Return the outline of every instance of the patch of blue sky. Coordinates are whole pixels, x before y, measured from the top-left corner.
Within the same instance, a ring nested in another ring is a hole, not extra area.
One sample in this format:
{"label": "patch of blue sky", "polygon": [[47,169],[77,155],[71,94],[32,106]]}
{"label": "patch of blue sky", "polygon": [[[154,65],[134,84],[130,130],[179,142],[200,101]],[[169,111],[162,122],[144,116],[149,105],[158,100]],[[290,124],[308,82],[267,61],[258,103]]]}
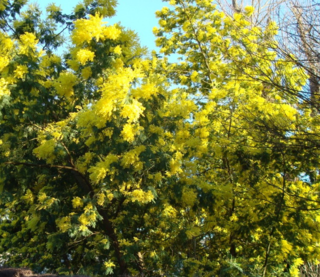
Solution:
{"label": "patch of blue sky", "polygon": [[[152,29],[154,26],[158,26],[158,20],[155,15],[155,11],[163,9],[161,8],[167,5],[160,0],[118,0],[117,12],[115,16],[106,20],[111,26],[115,23],[121,23],[121,25],[136,32],[138,34],[142,46],[146,46],[150,50],[156,49],[155,41],[156,37],[152,34]],[[60,6],[65,13],[70,13],[73,9],[80,1],[75,0],[71,1],[59,0],[42,0],[34,1],[30,0],[30,3],[37,3],[44,12],[48,5],[53,3],[58,6]]]}

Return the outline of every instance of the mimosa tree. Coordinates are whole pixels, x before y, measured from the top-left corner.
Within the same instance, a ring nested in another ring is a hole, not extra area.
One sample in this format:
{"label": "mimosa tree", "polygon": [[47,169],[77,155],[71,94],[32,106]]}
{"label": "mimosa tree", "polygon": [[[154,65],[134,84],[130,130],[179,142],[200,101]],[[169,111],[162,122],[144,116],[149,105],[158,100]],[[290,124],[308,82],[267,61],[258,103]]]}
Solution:
{"label": "mimosa tree", "polygon": [[[144,50],[138,45],[136,36],[117,25],[109,26],[102,17],[113,15],[115,1],[86,1],[76,7],[73,15],[65,15],[55,6],[49,6],[49,26],[41,22],[33,6],[19,15],[18,1],[3,1],[2,13],[20,18],[13,22],[6,20],[1,37],[1,55],[0,200],[0,249],[10,266],[29,267],[38,272],[45,270],[61,274],[82,273],[94,276],[114,275],[183,276],[298,276],[299,267],[305,262],[319,260],[319,201],[318,152],[319,120],[296,96],[309,77],[290,60],[279,59],[273,50],[276,27],[272,22],[265,28],[251,27],[248,20],[254,9],[248,6],[243,14],[235,14],[233,18],[226,16],[207,0],[172,1],[158,13],[160,28],[153,29],[162,52],[143,59]],[[64,56],[54,52],[62,41],[57,29],[60,23],[70,30],[70,44]],[[181,61],[169,63],[166,56],[174,53],[180,55]]]}

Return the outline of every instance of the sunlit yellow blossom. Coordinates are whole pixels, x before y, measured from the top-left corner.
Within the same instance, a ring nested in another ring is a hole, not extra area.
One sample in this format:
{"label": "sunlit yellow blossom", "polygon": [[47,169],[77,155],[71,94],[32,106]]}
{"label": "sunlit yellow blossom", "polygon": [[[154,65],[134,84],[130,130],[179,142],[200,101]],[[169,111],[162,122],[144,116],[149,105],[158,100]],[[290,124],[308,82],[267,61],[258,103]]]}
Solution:
{"label": "sunlit yellow blossom", "polygon": [[166,204],[163,211],[162,210],[162,215],[166,217],[175,218],[177,214],[177,210],[170,205],[168,204]]}
{"label": "sunlit yellow blossom", "polygon": [[47,197],[46,193],[43,192],[39,193],[38,198],[38,199],[40,203],[44,202],[47,198]]}
{"label": "sunlit yellow blossom", "polygon": [[120,55],[122,52],[122,50],[120,46],[119,45],[115,47],[113,51],[114,53]]}
{"label": "sunlit yellow blossom", "polygon": [[292,245],[286,240],[282,240],[281,242],[282,250],[283,253],[288,254],[290,253],[292,249]]}
{"label": "sunlit yellow blossom", "polygon": [[79,197],[74,197],[72,201],[72,205],[74,208],[78,208],[83,206],[83,203],[81,198]]}
{"label": "sunlit yellow blossom", "polygon": [[124,154],[123,159],[122,157],[121,165],[125,168],[127,168],[136,163],[139,161],[139,156],[144,150],[145,152],[146,147],[143,145],[139,145],[141,146],[136,147],[133,149]]}
{"label": "sunlit yellow blossom", "polygon": [[5,95],[10,95],[10,92],[7,86],[9,84],[4,80],[6,79],[0,78],[0,99]]}
{"label": "sunlit yellow blossom", "polygon": [[253,13],[255,9],[253,9],[255,8],[251,6],[247,6],[246,5],[245,10],[247,16],[251,16]]}
{"label": "sunlit yellow blossom", "polygon": [[198,72],[194,71],[191,75],[190,77],[193,82],[196,82],[198,79]]}
{"label": "sunlit yellow blossom", "polygon": [[77,71],[79,69],[80,65],[79,61],[75,60],[70,59],[72,60],[67,60],[67,64],[69,65],[72,70]]}
{"label": "sunlit yellow blossom", "polygon": [[132,91],[133,96],[138,99],[141,98],[145,99],[149,99],[154,95],[156,95],[158,91],[156,86],[154,84],[150,83],[142,85],[140,88],[138,88]]}
{"label": "sunlit yellow blossom", "polygon": [[132,201],[137,201],[141,203],[146,203],[151,202],[154,198],[154,197],[151,191],[148,191],[146,192],[140,189],[136,189],[131,193],[132,197]]}
{"label": "sunlit yellow blossom", "polygon": [[107,195],[108,200],[111,201],[113,200],[114,196],[112,192],[109,192]]}
{"label": "sunlit yellow blossom", "polygon": [[126,141],[131,142],[134,140],[135,133],[135,129],[133,125],[131,124],[125,124],[121,133],[121,134]]}
{"label": "sunlit yellow blossom", "polygon": [[59,229],[63,232],[64,232],[68,231],[71,227],[71,222],[70,217],[66,216],[68,217],[64,217],[60,219],[58,219],[57,218],[56,223]]}
{"label": "sunlit yellow blossom", "polygon": [[14,45],[13,41],[10,38],[6,37],[0,37],[0,41],[2,49],[2,51],[7,51],[11,49]]}
{"label": "sunlit yellow blossom", "polygon": [[78,220],[81,224],[85,226],[89,225],[90,221],[90,220],[86,214],[81,214],[81,215],[78,219]]}
{"label": "sunlit yellow blossom", "polygon": [[82,69],[81,74],[84,79],[87,79],[91,77],[92,73],[92,71],[90,67],[84,67],[86,68]]}
{"label": "sunlit yellow blossom", "polygon": [[90,212],[93,208],[93,207],[92,203],[88,203],[84,208],[85,213],[86,212]]}
{"label": "sunlit yellow blossom", "polygon": [[167,7],[163,7],[161,11],[163,15],[165,15],[169,13],[169,8]]}
{"label": "sunlit yellow blossom", "polygon": [[88,171],[90,173],[90,178],[93,182],[95,184],[99,183],[101,181],[105,178],[107,174],[111,169],[111,164],[116,162],[118,161],[118,157],[116,155],[110,154],[104,159],[104,160],[97,163],[96,164],[96,165],[91,167]]}
{"label": "sunlit yellow blossom", "polygon": [[167,22],[165,20],[161,19],[160,21],[159,19],[159,25],[162,27],[166,26]]}
{"label": "sunlit yellow blossom", "polygon": [[103,34],[106,39],[110,39],[115,40],[118,38],[121,33],[121,30],[115,26],[109,26],[105,28],[104,27]]}
{"label": "sunlit yellow blossom", "polygon": [[103,206],[103,205],[105,201],[105,197],[106,197],[104,193],[101,193],[97,194],[97,204],[101,206]]}
{"label": "sunlit yellow blossom", "polygon": [[80,225],[79,227],[79,231],[85,232],[88,231],[88,227],[84,225]]}
{"label": "sunlit yellow blossom", "polygon": [[154,35],[157,35],[158,31],[158,28],[157,27],[153,27],[152,31]]}
{"label": "sunlit yellow blossom", "polygon": [[89,61],[93,61],[95,55],[94,52],[91,51],[87,49],[80,49],[77,53],[77,60],[82,64],[84,64],[88,62]]}
{"label": "sunlit yellow blossom", "polygon": [[127,118],[129,123],[135,122],[137,121],[144,110],[145,109],[142,105],[141,103],[136,100],[133,100],[131,104],[127,105],[124,105],[122,110],[121,113],[122,117]]}
{"label": "sunlit yellow blossom", "polygon": [[24,76],[28,71],[28,67],[24,65],[18,65],[14,72],[15,73],[15,77],[18,78],[23,78]]}
{"label": "sunlit yellow blossom", "polygon": [[235,21],[239,21],[243,18],[242,14],[238,13],[234,13],[233,16],[235,20]]}
{"label": "sunlit yellow blossom", "polygon": [[9,64],[9,60],[8,57],[0,57],[0,71],[1,71]]}
{"label": "sunlit yellow blossom", "polygon": [[73,94],[73,87],[77,82],[77,77],[73,74],[70,72],[64,72],[62,73],[61,73],[58,79],[54,81],[54,86],[57,91],[57,94],[60,96],[71,97]]}
{"label": "sunlit yellow blossom", "polygon": [[104,262],[104,266],[107,268],[111,268],[116,266],[115,265],[112,261],[109,260],[109,261]]}
{"label": "sunlit yellow blossom", "polygon": [[20,36],[20,40],[19,40],[21,44],[20,47],[20,53],[23,54],[29,54],[30,51],[35,51],[36,45],[38,42],[35,35],[27,32]]}
{"label": "sunlit yellow blossom", "polygon": [[80,45],[85,42],[90,42],[94,37],[98,42],[101,38],[105,37],[104,36],[103,32],[105,27],[103,25],[103,17],[98,14],[94,15],[96,16],[90,15],[89,14],[89,19],[80,19],[76,21],[75,22],[75,28],[73,32],[71,37],[74,44],[79,45]]}

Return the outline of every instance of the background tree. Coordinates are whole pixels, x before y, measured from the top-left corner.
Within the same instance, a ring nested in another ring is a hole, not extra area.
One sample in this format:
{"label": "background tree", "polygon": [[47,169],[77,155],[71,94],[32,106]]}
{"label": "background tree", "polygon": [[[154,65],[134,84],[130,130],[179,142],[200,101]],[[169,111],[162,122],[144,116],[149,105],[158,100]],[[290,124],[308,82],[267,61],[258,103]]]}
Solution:
{"label": "background tree", "polygon": [[310,104],[311,108],[317,113],[319,112],[318,100],[319,96],[319,45],[318,41],[319,33],[319,20],[317,15],[319,11],[319,3],[312,1],[291,1],[287,3],[289,8],[287,13],[283,17],[281,28],[282,39],[280,40],[279,49],[285,54],[292,53],[296,56],[297,65],[305,69],[309,76],[309,80],[308,87],[304,89],[305,94],[301,97],[305,102]]}
{"label": "background tree", "polygon": [[[199,106],[212,108],[215,113],[203,113],[208,119],[198,124],[208,132],[208,148],[211,154],[207,156],[204,163],[199,158],[200,167],[198,175],[203,177],[203,181],[215,187],[213,197],[216,201],[210,213],[212,215],[210,227],[217,226],[217,231],[211,233],[212,241],[207,233],[205,237],[199,237],[199,241],[208,241],[217,248],[224,244],[226,252],[221,252],[210,260],[219,260],[233,264],[240,275],[239,264],[246,274],[260,275],[275,274],[297,274],[297,265],[303,261],[286,255],[293,245],[301,245],[302,241],[292,233],[287,233],[295,224],[305,231],[314,223],[315,218],[305,224],[301,221],[310,211],[312,199],[301,195],[294,188],[303,184],[310,189],[316,189],[318,180],[314,179],[311,186],[303,177],[313,163],[314,168],[319,168],[314,155],[317,150],[317,124],[310,116],[310,110],[301,104],[299,94],[306,82],[307,77],[292,58],[277,56],[277,44],[271,37],[276,34],[277,29],[273,22],[269,22],[264,33],[261,27],[252,25],[250,18],[254,10],[250,7],[246,7],[243,14],[236,13],[231,17],[214,10],[208,1],[170,1],[177,4],[177,8],[173,11],[164,10],[159,14],[161,29],[155,29],[155,33],[159,36],[158,43],[165,55],[181,54],[183,62],[178,65],[172,65],[169,77],[178,84],[183,84],[190,93],[194,93]],[[219,274],[231,274],[226,264],[220,268]],[[246,256],[246,249],[257,249],[255,257]],[[254,234],[252,230],[263,230],[263,236]],[[283,260],[281,267],[274,259]],[[228,251],[234,257],[230,260],[227,255]],[[289,218],[292,224],[285,225]],[[218,231],[222,232],[218,241]],[[197,123],[197,114],[193,118]],[[233,262],[236,256],[238,264]],[[202,183],[197,179],[197,185]],[[274,251],[280,251],[278,256]]]}
{"label": "background tree", "polygon": [[[319,84],[319,45],[318,41],[319,33],[319,21],[318,17],[319,9],[319,3],[311,0],[301,1],[288,0],[284,1],[255,1],[251,3],[254,6],[255,10],[250,17],[250,23],[254,26],[264,26],[271,22],[277,23],[278,27],[277,35],[274,38],[276,43],[272,46],[279,56],[290,60],[296,64],[296,66],[302,68],[308,75],[308,81],[302,90],[290,90],[285,84],[281,84],[284,92],[300,99],[300,102],[311,108],[313,114],[317,114],[319,110],[319,93],[320,89]],[[238,10],[244,10],[245,5],[250,3],[243,1],[217,1],[219,7],[231,16]],[[309,133],[305,129],[305,139],[308,140],[308,147],[312,147],[317,148],[319,144],[318,135],[313,132]],[[307,171],[307,178],[311,178],[311,183],[316,180],[317,170]],[[270,86],[276,85],[269,80]],[[269,75],[266,71],[264,74]]]}

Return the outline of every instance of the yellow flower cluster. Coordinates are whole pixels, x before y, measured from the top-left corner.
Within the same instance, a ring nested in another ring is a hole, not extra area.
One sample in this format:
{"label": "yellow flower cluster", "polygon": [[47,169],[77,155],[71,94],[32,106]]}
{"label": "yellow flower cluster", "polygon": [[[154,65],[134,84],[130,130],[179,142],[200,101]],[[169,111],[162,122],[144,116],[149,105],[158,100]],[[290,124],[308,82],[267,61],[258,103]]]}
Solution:
{"label": "yellow flower cluster", "polygon": [[69,216],[67,216],[56,220],[56,223],[59,229],[63,232],[67,232],[71,227],[71,220]]}
{"label": "yellow flower cluster", "polygon": [[[11,55],[11,50],[14,44],[13,45],[13,41],[4,34],[0,33],[0,72],[1,72],[6,68],[9,63]],[[1,93],[0,91],[0,95],[1,97]]]}
{"label": "yellow flower cluster", "polygon": [[245,12],[247,16],[251,16],[254,12],[255,8],[251,6],[246,6],[245,8]]}
{"label": "yellow flower cluster", "polygon": [[128,118],[128,122],[130,123],[134,122],[138,120],[140,116],[143,112],[145,108],[143,107],[141,103],[136,100],[132,100],[132,103],[127,105],[123,105],[122,111],[121,112],[121,116],[124,118]]}
{"label": "yellow flower cluster", "polygon": [[95,55],[94,52],[91,51],[87,49],[80,49],[77,53],[77,60],[83,65],[87,63],[89,61],[93,61]]}
{"label": "yellow flower cluster", "polygon": [[97,219],[97,215],[98,217],[96,210],[93,209],[93,205],[90,203],[84,207],[84,212],[79,216],[78,221],[80,224],[79,229],[80,231],[84,231],[88,230],[88,226],[90,226],[94,225]]}
{"label": "yellow flower cluster", "polygon": [[8,84],[5,80],[4,78],[0,78],[0,99],[5,95],[10,95],[10,91],[7,86]]}
{"label": "yellow flower cluster", "polygon": [[5,56],[1,56],[0,59],[0,71],[2,71],[9,63],[9,58]]}
{"label": "yellow flower cluster", "polygon": [[106,261],[105,260],[104,265],[106,268],[110,268],[115,267],[115,266],[114,262],[110,261]]}
{"label": "yellow flower cluster", "polygon": [[52,65],[53,64],[60,64],[61,62],[61,58],[59,56],[55,55],[44,55],[41,60],[41,66],[44,67],[48,67]]}
{"label": "yellow flower cluster", "polygon": [[60,97],[64,97],[69,98],[74,94],[73,87],[76,85],[77,81],[77,77],[73,74],[70,72],[64,72],[62,73],[61,73],[58,79],[54,81],[53,85],[57,92],[57,93]]}
{"label": "yellow flower cluster", "polygon": [[47,163],[53,163],[54,158],[55,160],[54,148],[55,150],[56,143],[55,139],[52,139],[48,140],[43,140],[41,141],[41,145],[34,149],[33,152],[38,158],[46,160]]}
{"label": "yellow flower cluster", "polygon": [[99,206],[103,206],[105,201],[106,196],[105,193],[101,192],[102,193],[98,193],[96,196],[97,198],[97,203]]}
{"label": "yellow flower cluster", "polygon": [[120,55],[122,52],[121,46],[117,45],[113,50],[114,53]]}
{"label": "yellow flower cluster", "polygon": [[96,16],[89,15],[89,19],[80,19],[75,22],[75,28],[72,35],[72,40],[75,45],[80,45],[85,42],[89,43],[94,37],[98,42],[100,40],[99,39],[103,38],[103,17],[98,15],[94,15]]}
{"label": "yellow flower cluster", "polygon": [[75,207],[75,209],[83,206],[83,202],[81,198],[79,197],[74,197],[72,201],[72,205],[74,209]]}
{"label": "yellow flower cluster", "polygon": [[143,189],[135,189],[131,194],[132,199],[131,197],[132,202],[137,201],[140,203],[147,203],[151,202],[154,198],[154,197],[151,191],[146,191],[148,192],[141,190]]}
{"label": "yellow flower cluster", "polygon": [[75,22],[75,28],[71,37],[72,41],[75,45],[79,46],[86,42],[89,43],[94,37],[97,41],[101,40],[110,39],[114,40],[118,38],[121,32],[116,26],[109,26],[107,27],[103,25],[103,16],[97,14],[93,16],[89,14],[89,19],[80,19]]}
{"label": "yellow flower cluster", "polygon": [[162,212],[162,215],[166,217],[173,218],[175,218],[177,214],[177,210],[175,208],[168,204],[165,204],[164,208]]}
{"label": "yellow flower cluster", "polygon": [[121,134],[124,139],[125,140],[129,142],[133,142],[134,141],[135,133],[136,135],[135,126],[131,124],[125,124],[121,133]]}
{"label": "yellow flower cluster", "polygon": [[38,40],[37,40],[35,35],[27,32],[20,36],[20,41],[19,39],[20,45],[20,53],[28,55],[29,54],[34,54]]}
{"label": "yellow flower cluster", "polygon": [[14,72],[15,78],[22,79],[24,76],[28,71],[28,70],[27,66],[23,65],[18,65],[15,70]]}
{"label": "yellow flower cluster", "polygon": [[83,78],[87,80],[88,79],[91,77],[92,73],[92,71],[90,67],[84,67],[86,68],[82,69],[81,74]]}
{"label": "yellow flower cluster", "polygon": [[40,203],[43,203],[47,198],[47,197],[46,193],[42,192],[40,192],[38,196],[38,199]]}
{"label": "yellow flower cluster", "polygon": [[124,168],[128,168],[132,165],[136,168],[141,166],[140,163],[139,156],[142,152],[146,150],[146,147],[143,145],[139,145],[141,146],[138,146],[124,154],[121,160],[121,166]]}
{"label": "yellow flower cluster", "polygon": [[148,100],[149,99],[153,96],[157,94],[158,91],[156,86],[152,83],[148,83],[143,85],[139,88],[132,90],[132,92],[131,92],[134,98],[138,99],[140,98]]}
{"label": "yellow flower cluster", "polygon": [[107,173],[111,171],[111,164],[116,162],[118,161],[118,157],[116,155],[110,154],[103,160],[104,161],[99,162],[94,166],[89,169],[88,172],[91,173],[90,176],[90,178],[94,184],[96,184],[103,180],[106,177]]}

